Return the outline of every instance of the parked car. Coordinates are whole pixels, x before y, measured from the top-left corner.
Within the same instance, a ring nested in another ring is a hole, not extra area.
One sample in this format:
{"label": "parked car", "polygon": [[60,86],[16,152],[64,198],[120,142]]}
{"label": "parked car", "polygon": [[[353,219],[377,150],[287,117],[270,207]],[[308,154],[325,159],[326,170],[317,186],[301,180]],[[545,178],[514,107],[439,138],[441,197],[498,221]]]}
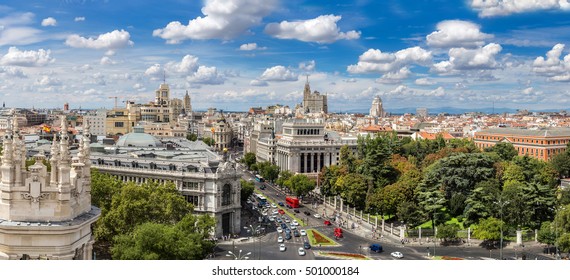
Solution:
{"label": "parked car", "polygon": [[322,218],[321,217],[321,215],[317,213],[313,215],[315,216],[314,217],[318,219]]}
{"label": "parked car", "polygon": [[300,235],[299,231],[295,230],[294,231],[293,233],[295,237],[300,237]]}
{"label": "parked car", "polygon": [[301,229],[300,232],[301,236],[306,236],[307,234],[305,230],[303,229]]}
{"label": "parked car", "polygon": [[272,203],[271,206],[273,208],[277,208],[277,205],[274,203]]}
{"label": "parked car", "polygon": [[284,210],[280,209],[278,209],[277,212],[282,215],[286,214],[285,213]]}
{"label": "parked car", "polygon": [[391,256],[395,258],[401,259],[403,258],[403,254],[401,252],[395,251],[397,252],[393,252],[392,251]]}
{"label": "parked car", "polygon": [[290,226],[291,230],[296,230],[297,228],[295,225],[291,224]]}
{"label": "parked car", "polygon": [[286,240],[290,240],[292,237],[290,233],[286,233],[285,238]]}
{"label": "parked car", "polygon": [[298,254],[299,256],[303,256],[307,254],[306,253],[304,249],[305,248],[300,247],[298,250]]}
{"label": "parked car", "polygon": [[284,206],[284,203],[282,202],[278,202],[279,207],[280,206]]}
{"label": "parked car", "polygon": [[282,253],[283,252],[286,251],[286,247],[285,244],[280,244],[279,249]]}
{"label": "parked car", "polygon": [[311,247],[310,243],[306,241],[303,245],[305,249],[311,249]]}
{"label": "parked car", "polygon": [[283,231],[284,230],[280,227],[277,227],[277,231],[278,233],[282,233]]}
{"label": "parked car", "polygon": [[299,226],[299,223],[295,220],[294,220],[290,223],[295,226]]}
{"label": "parked car", "polygon": [[379,244],[371,244],[369,247],[371,251],[379,253],[383,251],[383,249],[381,245]]}
{"label": "parked car", "polygon": [[279,236],[277,240],[278,243],[283,243],[284,241],[283,237],[281,236]]}

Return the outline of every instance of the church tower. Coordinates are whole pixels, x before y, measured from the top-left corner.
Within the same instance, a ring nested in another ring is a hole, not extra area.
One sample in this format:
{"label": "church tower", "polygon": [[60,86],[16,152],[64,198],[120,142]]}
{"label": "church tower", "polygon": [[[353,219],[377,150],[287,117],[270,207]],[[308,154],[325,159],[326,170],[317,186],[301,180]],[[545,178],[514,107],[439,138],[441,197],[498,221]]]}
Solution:
{"label": "church tower", "polygon": [[77,156],[72,158],[69,149],[69,136],[67,132],[67,122],[64,115],[61,120],[61,131],[52,143],[50,159],[51,171],[46,164],[46,157],[42,152],[34,156],[35,163],[26,169],[26,149],[14,114],[13,123],[8,128],[2,143],[4,147],[0,167],[2,177],[0,183],[0,259],[91,259],[93,242],[91,226],[100,217],[100,209],[91,206],[91,190],[89,166],[89,131],[87,126],[82,139]]}
{"label": "church tower", "polygon": [[186,91],[186,93],[184,97],[184,108],[185,112],[187,115],[191,114],[192,110],[191,101],[191,99],[188,93],[188,91]]}

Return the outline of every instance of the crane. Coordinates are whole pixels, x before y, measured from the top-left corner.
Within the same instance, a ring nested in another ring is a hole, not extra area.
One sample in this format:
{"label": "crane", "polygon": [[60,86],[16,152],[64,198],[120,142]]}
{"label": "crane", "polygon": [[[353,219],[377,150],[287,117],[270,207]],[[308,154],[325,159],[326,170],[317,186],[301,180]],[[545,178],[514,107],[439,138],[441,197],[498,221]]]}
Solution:
{"label": "crane", "polygon": [[117,98],[119,97],[115,96],[110,96],[112,97],[108,97],[109,99],[114,98],[115,102],[114,103],[114,109],[118,108],[117,107]]}

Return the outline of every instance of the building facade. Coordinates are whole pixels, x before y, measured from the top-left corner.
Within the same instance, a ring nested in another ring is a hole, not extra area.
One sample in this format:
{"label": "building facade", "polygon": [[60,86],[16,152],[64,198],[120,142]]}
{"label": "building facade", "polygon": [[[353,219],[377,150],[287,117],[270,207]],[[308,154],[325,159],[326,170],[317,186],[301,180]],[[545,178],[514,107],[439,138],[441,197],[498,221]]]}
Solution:
{"label": "building facade", "polygon": [[326,95],[322,95],[317,91],[311,92],[308,77],[304,88],[303,99],[302,105],[304,113],[323,113],[328,114],[328,108],[327,97]]}
{"label": "building facade", "polygon": [[386,115],[384,111],[383,105],[380,96],[376,96],[373,100],[372,105],[370,111],[370,116],[378,118],[382,118]]}
{"label": "building facade", "polygon": [[557,154],[565,152],[566,146],[570,140],[570,128],[554,128],[533,130],[527,129],[499,128],[493,128],[475,132],[474,137],[475,144],[482,150],[486,148],[491,147],[500,142],[504,142],[511,143],[521,156],[525,155],[545,161],[547,161]]}
{"label": "building facade", "polygon": [[17,122],[7,129],[3,142],[3,150],[1,167],[0,198],[0,259],[91,259],[93,241],[91,227],[100,216],[100,209],[91,206],[91,186],[89,152],[89,126],[85,127],[84,134],[81,139],[77,156],[72,158],[70,154],[66,119],[62,116],[60,137],[52,142],[50,159],[51,171],[43,163],[45,156],[41,153],[35,156],[36,162],[26,170],[26,149],[22,142]]}

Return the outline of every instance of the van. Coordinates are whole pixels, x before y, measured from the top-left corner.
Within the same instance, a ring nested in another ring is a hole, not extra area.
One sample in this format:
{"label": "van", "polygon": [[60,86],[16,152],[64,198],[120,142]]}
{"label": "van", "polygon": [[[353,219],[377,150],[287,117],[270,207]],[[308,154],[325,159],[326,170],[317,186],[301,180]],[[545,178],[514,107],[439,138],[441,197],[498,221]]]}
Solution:
{"label": "van", "polygon": [[379,253],[383,251],[383,249],[381,245],[379,244],[371,244],[369,247],[371,251],[373,251]]}

